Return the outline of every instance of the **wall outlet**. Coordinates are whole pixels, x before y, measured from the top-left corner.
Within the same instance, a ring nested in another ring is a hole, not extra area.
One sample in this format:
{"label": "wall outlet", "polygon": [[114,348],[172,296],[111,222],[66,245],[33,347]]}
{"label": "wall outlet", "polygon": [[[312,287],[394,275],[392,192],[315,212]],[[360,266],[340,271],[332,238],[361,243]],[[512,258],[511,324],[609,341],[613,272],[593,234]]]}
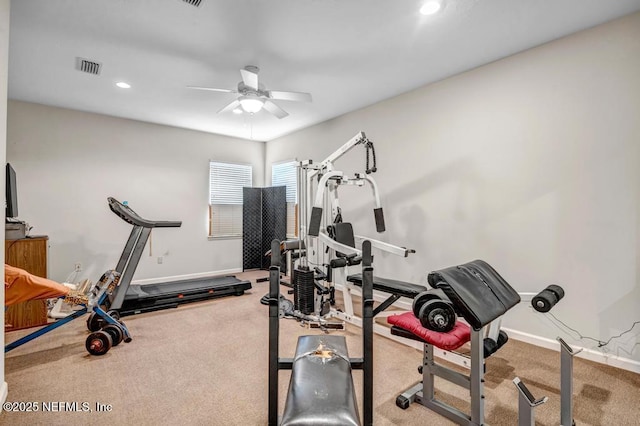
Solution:
{"label": "wall outlet", "polygon": [[161,256],[160,255],[157,259],[157,263],[160,264],[164,263],[163,262],[163,257]]}
{"label": "wall outlet", "polygon": [[79,262],[74,264],[74,271],[77,272],[81,272],[82,270],[82,264]]}

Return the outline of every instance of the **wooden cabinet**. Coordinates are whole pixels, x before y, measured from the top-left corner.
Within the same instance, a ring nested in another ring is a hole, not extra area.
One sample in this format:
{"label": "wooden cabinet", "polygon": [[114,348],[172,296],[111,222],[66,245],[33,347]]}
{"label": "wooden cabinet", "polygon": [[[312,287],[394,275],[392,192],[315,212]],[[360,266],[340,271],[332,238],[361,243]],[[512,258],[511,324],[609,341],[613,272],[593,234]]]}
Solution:
{"label": "wooden cabinet", "polygon": [[[34,236],[34,237],[15,240],[5,240],[5,263],[25,270],[35,275],[42,277],[47,278],[48,236]],[[35,300],[13,305],[7,308],[5,312],[5,330],[8,331],[31,327],[39,326],[47,324],[47,306],[45,300]]]}

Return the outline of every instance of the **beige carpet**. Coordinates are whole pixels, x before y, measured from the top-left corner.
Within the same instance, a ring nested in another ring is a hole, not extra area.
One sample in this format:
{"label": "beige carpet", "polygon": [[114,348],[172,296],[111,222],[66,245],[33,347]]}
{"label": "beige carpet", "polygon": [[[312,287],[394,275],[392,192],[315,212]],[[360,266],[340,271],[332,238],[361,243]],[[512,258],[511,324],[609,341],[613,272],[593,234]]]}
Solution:
{"label": "beige carpet", "polygon": [[[267,423],[268,327],[268,308],[258,302],[268,289],[268,283],[254,283],[253,290],[240,297],[229,297],[159,312],[124,318],[135,339],[129,344],[122,343],[103,357],[89,356],[85,350],[85,316],[9,353],[5,363],[5,378],[9,387],[8,401],[37,402],[42,411],[42,402],[88,403],[92,412],[4,412],[0,414],[0,425],[102,425],[106,424],[173,425],[263,425]],[[517,375],[527,384],[536,397],[547,395],[550,401],[536,409],[537,425],[559,425],[559,353],[512,340],[487,361],[486,387],[486,421],[493,425],[517,425],[518,394],[511,380]],[[640,425],[640,375],[577,359],[574,364],[575,420],[578,425]],[[416,369],[422,358],[421,352],[376,335],[374,346],[374,417],[376,425],[448,425],[453,424],[417,404],[403,411],[395,405],[395,397],[420,379]],[[313,333],[290,320],[281,320],[281,357],[293,356],[297,335]],[[453,385],[440,381],[436,384],[439,397],[462,407],[468,407],[465,391]],[[352,358],[361,355],[360,328],[349,326],[345,333]],[[289,372],[280,372],[280,410],[281,414],[288,383]],[[13,341],[27,333],[18,331],[5,334],[6,343]],[[359,399],[361,394],[361,374],[356,370],[354,377]],[[239,275],[250,279],[266,276],[267,272],[252,272]],[[112,405],[110,412],[96,412],[95,403]]]}

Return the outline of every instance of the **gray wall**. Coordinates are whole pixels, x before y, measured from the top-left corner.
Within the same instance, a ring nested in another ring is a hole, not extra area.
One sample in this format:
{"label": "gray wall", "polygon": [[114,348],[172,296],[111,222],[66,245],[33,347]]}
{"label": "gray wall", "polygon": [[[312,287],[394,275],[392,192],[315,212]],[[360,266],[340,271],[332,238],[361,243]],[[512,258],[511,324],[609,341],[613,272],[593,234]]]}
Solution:
{"label": "gray wall", "polygon": [[[381,239],[418,250],[407,260],[379,254],[374,261],[375,274],[425,284],[427,272],[479,258],[490,262],[518,291],[536,291],[552,283],[562,284],[568,295],[552,312],[583,334],[604,340],[629,328],[640,313],[640,211],[640,167],[640,14],[635,14],[479,68],[267,143],[264,179],[270,182],[271,163],[292,158],[321,160],[362,129],[376,145],[379,171],[375,176],[381,191],[388,227]],[[345,220],[353,222],[357,233],[375,235],[370,192],[346,188],[341,194]],[[505,317],[507,327],[549,338],[572,336],[560,331],[550,319],[521,304]],[[606,348],[612,354],[639,361],[638,327]],[[355,149],[337,162],[339,171],[364,170],[364,149]],[[583,340],[578,345],[594,348],[593,341]]]}
{"label": "gray wall", "polygon": [[[127,201],[142,217],[183,220],[183,228],[159,230],[153,234],[153,257],[146,251],[136,277],[140,279],[241,268],[241,240],[208,241],[207,220],[208,159],[253,163],[255,186],[270,182],[271,163],[289,159],[322,159],[362,129],[375,142],[379,161],[376,177],[382,193],[388,229],[381,239],[416,249],[418,253],[405,260],[377,254],[375,261],[376,274],[422,283],[428,271],[479,258],[489,261],[518,291],[536,291],[553,282],[564,286],[568,295],[554,310],[556,315],[583,334],[604,340],[629,328],[640,312],[640,243],[639,186],[640,87],[640,14],[635,14],[448,79],[265,144],[127,120],[14,101],[8,105],[7,158],[18,172],[20,217],[34,226],[32,233],[50,235],[50,277],[64,281],[77,261],[84,264],[83,276],[96,280],[105,269],[113,267],[131,228],[108,211],[106,199],[109,195]],[[369,192],[350,188],[342,191],[343,212],[361,234],[375,234]],[[560,331],[551,320],[522,305],[513,309],[506,318],[506,326],[542,337],[571,336]],[[608,353],[639,361],[638,327],[608,347]],[[364,150],[356,149],[338,161],[337,166],[348,172],[364,169]],[[591,348],[594,344],[585,339],[579,345]],[[163,265],[156,264],[156,256],[165,256]]]}
{"label": "gray wall", "polygon": [[[61,281],[68,278],[76,262],[81,262],[85,270],[79,275],[96,281],[105,270],[114,268],[132,227],[112,214],[107,205],[107,197],[112,196],[128,203],[140,216],[156,220],[182,220],[182,228],[161,228],[152,232],[151,257],[148,245],[135,275],[135,279],[142,279],[242,269],[242,239],[224,240],[207,240],[208,224],[209,159],[253,164],[254,186],[263,185],[264,143],[231,138],[193,131],[18,101],[9,101],[8,115],[7,158],[17,173],[20,218],[33,226],[32,234],[47,234],[50,239],[50,278]],[[157,264],[157,256],[163,256],[163,264]]]}

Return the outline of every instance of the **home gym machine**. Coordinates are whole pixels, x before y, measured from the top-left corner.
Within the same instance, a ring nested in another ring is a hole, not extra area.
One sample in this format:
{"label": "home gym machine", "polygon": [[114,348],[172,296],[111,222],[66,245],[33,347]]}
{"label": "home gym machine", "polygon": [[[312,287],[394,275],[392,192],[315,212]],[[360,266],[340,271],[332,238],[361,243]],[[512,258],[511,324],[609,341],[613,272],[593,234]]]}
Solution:
{"label": "home gym machine", "polygon": [[156,228],[181,227],[181,221],[156,221],[144,219],[138,215],[128,206],[109,196],[108,203],[111,211],[133,227],[117,265],[116,270],[120,275],[120,283],[107,301],[110,310],[119,312],[122,316],[177,307],[181,304],[230,295],[243,295],[245,290],[251,289],[250,281],[240,280],[233,276],[206,277],[155,284],[137,285],[130,284],[152,229]]}
{"label": "home gym machine", "polygon": [[[432,288],[416,296],[413,302],[412,312],[388,317],[392,334],[423,343],[423,364],[418,368],[423,377],[421,381],[397,397],[396,405],[405,410],[413,401],[424,406],[460,425],[484,425],[484,387],[485,359],[492,355],[508,341],[508,335],[499,328],[503,315],[524,298],[530,301],[534,309],[539,312],[548,312],[564,295],[562,288],[555,285],[549,286],[539,293],[518,293],[488,264],[480,259],[469,263],[432,272],[428,276],[428,283]],[[471,411],[466,413],[436,398],[434,383],[437,376],[469,390]],[[436,362],[433,351],[437,348],[446,352],[445,360],[469,368],[469,374],[464,374]],[[470,356],[454,351],[470,342]],[[531,403],[540,404],[545,401],[535,401]],[[462,317],[465,322],[459,321],[458,316]]]}
{"label": "home gym machine", "polygon": [[86,339],[85,346],[88,352],[93,355],[105,355],[112,346],[116,346],[124,340],[128,344],[132,339],[127,327],[113,311],[105,312],[101,306],[119,284],[120,274],[113,270],[106,271],[97,284],[87,291],[74,291],[60,298],[67,304],[80,307],[80,309],[72,311],[69,315],[45,326],[26,336],[5,346],[5,353],[10,351],[77,318],[91,311],[91,313],[87,321],[87,328],[92,332]]}
{"label": "home gym machine", "polygon": [[[270,269],[269,316],[269,386],[268,421],[270,426],[280,425],[285,426],[303,425],[308,426],[328,426],[373,425],[373,306],[372,289],[373,273],[371,251],[371,244],[366,240],[362,246],[363,301],[362,308],[363,358],[349,358],[345,336],[329,335],[308,335],[299,337],[294,358],[279,358],[280,283],[280,250],[278,241],[272,241],[272,265]],[[291,377],[283,415],[279,422],[278,415],[278,370],[291,370]],[[361,423],[358,411],[353,379],[351,373],[353,369],[363,370],[363,422]]]}
{"label": "home gym machine", "polygon": [[[309,311],[315,310],[316,314],[345,321],[361,326],[362,320],[354,310],[352,294],[358,294],[362,285],[362,276],[358,274],[348,276],[346,272],[350,266],[359,266],[362,252],[357,248],[365,240],[369,240],[375,249],[403,257],[407,257],[413,250],[397,246],[378,240],[354,234],[351,224],[343,221],[338,195],[338,188],[351,185],[356,187],[371,186],[375,203],[373,210],[376,230],[380,234],[386,230],[383,211],[377,185],[372,175],[377,171],[375,152],[373,142],[369,140],[362,131],[361,131],[321,162],[315,162],[311,160],[300,162],[298,170],[300,221],[299,233],[305,244],[307,257],[312,260],[302,259],[300,263],[303,267],[310,262],[316,265],[316,276],[321,277],[325,291],[319,290],[314,304],[312,300],[313,294],[311,279],[294,281],[294,289],[308,297],[306,305]],[[396,280],[374,277],[374,298],[382,304],[376,310],[376,314],[385,315],[381,312],[402,297],[412,297],[425,289],[424,287]],[[366,151],[366,167],[364,172],[357,172],[350,176],[341,171],[336,170],[334,166],[335,161],[357,146],[363,146]],[[342,292],[345,310],[329,309],[334,303],[334,296],[337,285]],[[374,323],[374,332],[389,335],[388,328]],[[304,278],[312,272],[302,272]],[[310,290],[304,289],[307,282]],[[318,267],[327,268],[321,271]]]}

